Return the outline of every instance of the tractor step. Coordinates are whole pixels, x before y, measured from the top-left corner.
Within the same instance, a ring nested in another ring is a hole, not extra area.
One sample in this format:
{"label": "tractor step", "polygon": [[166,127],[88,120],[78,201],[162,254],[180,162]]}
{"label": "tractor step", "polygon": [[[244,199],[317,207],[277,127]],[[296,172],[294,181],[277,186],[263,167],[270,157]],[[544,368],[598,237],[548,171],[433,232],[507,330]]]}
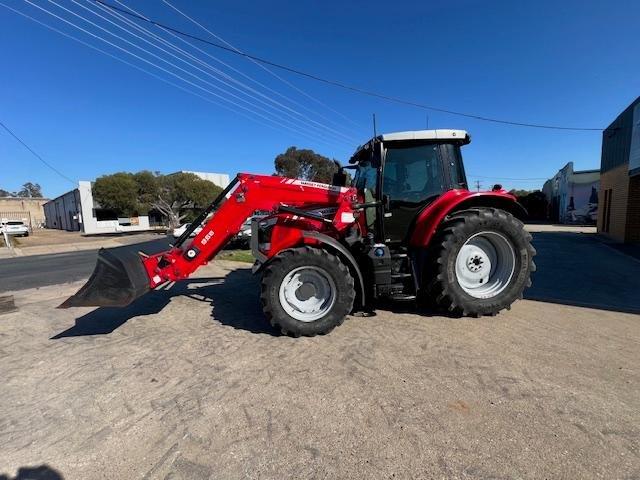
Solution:
{"label": "tractor step", "polygon": [[416,299],[416,295],[408,294],[396,294],[389,297],[389,298],[394,301],[404,302],[408,301],[412,301]]}
{"label": "tractor step", "polygon": [[392,273],[391,275],[392,279],[400,279],[411,278],[413,274],[409,273]]}

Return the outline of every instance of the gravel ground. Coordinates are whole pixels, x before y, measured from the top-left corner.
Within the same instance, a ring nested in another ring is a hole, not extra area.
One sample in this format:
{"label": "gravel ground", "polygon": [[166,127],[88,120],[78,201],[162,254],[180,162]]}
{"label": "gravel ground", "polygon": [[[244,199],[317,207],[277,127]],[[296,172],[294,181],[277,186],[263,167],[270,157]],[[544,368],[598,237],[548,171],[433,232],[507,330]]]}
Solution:
{"label": "gravel ground", "polygon": [[525,300],[516,303],[511,311],[487,319],[452,319],[409,311],[381,309],[374,318],[351,318],[328,336],[296,339],[279,336],[265,322],[259,308],[257,284],[244,263],[215,262],[198,271],[199,276],[167,292],[151,292],[130,308],[55,310],[62,297],[74,292],[78,283],[16,293],[18,312],[0,316],[0,378],[4,379],[0,399],[0,472],[12,477],[22,467],[50,468],[48,479],[157,478],[161,479],[310,478],[532,478],[640,478],[640,405],[639,372],[640,316],[632,314]]}

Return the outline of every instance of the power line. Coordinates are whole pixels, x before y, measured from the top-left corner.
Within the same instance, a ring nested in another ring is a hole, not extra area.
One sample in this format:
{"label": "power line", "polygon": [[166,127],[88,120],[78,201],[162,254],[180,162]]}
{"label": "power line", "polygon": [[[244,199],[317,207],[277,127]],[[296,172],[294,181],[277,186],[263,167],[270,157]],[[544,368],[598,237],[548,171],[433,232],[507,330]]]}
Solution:
{"label": "power line", "polygon": [[[250,60],[265,71],[286,85],[313,101],[323,106],[356,126],[360,127],[359,125],[347,116],[336,110],[320,100],[314,97],[290,82],[270,70],[260,63],[257,59],[250,56],[245,56]],[[167,0],[162,0],[165,4],[212,36],[223,43],[234,51],[239,54],[243,54],[243,52],[220,36],[216,34],[173,5]]]}
{"label": "power line", "polygon": [[[157,27],[168,34],[204,55],[222,65],[275,95],[331,123],[344,129],[344,125],[333,120],[317,111],[312,109],[296,100],[278,91],[259,81],[242,71],[234,67],[208,52],[198,47],[193,43],[178,35],[173,32],[161,27]],[[132,12],[139,15],[147,20],[142,14],[119,0],[115,0],[116,2]],[[100,8],[109,11],[108,7],[96,2]],[[134,23],[130,19],[129,22]]]}
{"label": "power line", "polygon": [[[23,0],[27,3],[93,37],[98,39],[142,61],[171,75],[188,84],[224,101],[249,112],[277,125],[300,135],[307,136],[315,140],[320,141],[320,140],[305,133],[283,124],[273,119],[254,111],[250,108],[246,107],[224,97],[185,78],[130,51],[83,28],[68,20],[63,18],[40,6],[35,4],[29,0]],[[1,5],[26,17],[32,19],[34,19],[2,3]],[[207,98],[190,90],[186,90],[201,98]],[[236,110],[225,105],[223,106],[234,112],[241,114]],[[90,23],[95,24],[85,19],[77,14],[75,15]],[[109,33],[121,39],[121,37],[103,29]],[[256,121],[256,119],[245,115],[245,117]],[[138,49],[146,50],[134,44]],[[56,3],[52,0],[48,0],[52,3]],[[209,103],[215,103],[208,99]],[[165,60],[166,63],[173,65]],[[130,63],[123,60],[124,63]],[[166,82],[174,85],[172,82]],[[184,90],[184,88],[178,87]]]}
{"label": "power line", "polygon": [[[158,42],[162,43],[190,60],[188,62],[180,58],[180,60],[201,71],[211,77],[237,91],[254,99],[271,108],[277,108],[284,111],[282,113],[298,122],[302,121],[311,123],[310,128],[322,128],[338,136],[351,142],[356,141],[342,132],[302,114],[268,95],[266,95],[247,84],[238,80],[232,76],[217,68],[180,47],[145,28],[119,13],[111,10],[98,3],[98,7],[110,15],[114,16],[127,25],[132,27]],[[202,70],[196,66],[189,62],[194,62],[222,77],[223,79]],[[146,42],[167,53],[176,58],[179,58],[163,49],[157,45],[142,39]],[[235,86],[230,84],[229,82],[239,86],[252,93],[248,93]],[[126,29],[124,30],[137,37],[138,36]],[[178,37],[182,42],[186,41]],[[256,95],[262,98],[256,98],[255,95]],[[76,0],[71,0],[76,4]],[[121,2],[117,2],[127,7]],[[189,42],[185,42],[190,46]]]}
{"label": "power line", "polygon": [[[188,58],[188,61],[159,46],[155,43],[144,38],[127,28],[114,22],[100,14],[82,5],[75,0],[70,0],[75,4],[140,40],[180,61],[228,87],[261,103],[269,108],[275,108],[274,106],[261,99],[251,95],[223,79],[218,78],[207,71],[193,64],[193,60],[189,59],[189,53],[158,37],[154,34],[132,22],[134,27],[146,35],[152,38],[156,37],[170,47]],[[59,5],[53,0],[48,0],[61,8],[123,41],[168,64],[184,72],[215,89],[224,93],[248,105],[269,115],[275,115],[274,113],[250,102],[244,98],[215,85],[199,76],[190,72],[163,58],[115,34],[111,31],[100,26],[82,16]],[[300,118],[297,118],[287,112],[283,113],[292,119],[277,117],[280,122],[289,122],[290,126],[297,128],[304,128],[300,123]],[[340,132],[325,126],[337,135],[349,139]],[[203,61],[204,66],[215,71],[218,70],[204,62]],[[110,15],[117,15],[122,16],[118,13],[105,9]],[[293,111],[304,120],[306,120],[304,116],[298,112]],[[131,21],[123,17],[124,22],[129,22]],[[312,121],[322,127],[325,127],[317,122]],[[346,141],[342,137],[340,141]],[[98,8],[103,8],[100,4]],[[241,86],[246,86],[239,82]],[[224,72],[217,71],[224,74]]]}
{"label": "power line", "polygon": [[248,116],[242,112],[237,111],[224,104],[215,101],[180,85],[164,78],[146,69],[134,64],[100,48],[90,44],[74,36],[53,27],[29,15],[15,9],[1,2],[0,5],[40,25],[65,37],[75,41],[89,48],[99,52],[111,58],[138,70],[156,79],[217,106],[221,107],[255,122],[274,128],[272,125],[267,124],[260,122],[253,117]]}
{"label": "power line", "polygon": [[[179,70],[205,84],[234,98],[250,106],[248,107],[239,104],[194,83],[188,81],[181,77],[181,79],[209,93],[237,106],[258,115],[252,108],[263,112],[268,115],[273,115],[273,113],[259,106],[253,104],[247,100],[232,93],[175,64],[124,38],[101,26],[81,15],[59,4],[54,0],[49,0],[49,2],[88,23],[130,45]],[[299,134],[307,134],[299,130],[296,125],[292,126],[281,122],[285,122],[288,120],[278,119],[278,121],[262,115],[264,118],[272,121]],[[50,14],[52,13],[32,3],[30,0],[24,0]],[[56,17],[76,27],[78,26],[54,14]],[[122,49],[128,53],[131,54],[144,61],[143,58],[136,55],[125,49]],[[173,73],[157,65],[152,64],[168,73]],[[102,37],[92,35],[104,41]],[[137,35],[132,34],[138,38],[142,38]],[[166,52],[163,48],[157,47],[162,50]],[[87,34],[89,32],[83,29]],[[115,44],[111,44],[119,48]]]}
{"label": "power line", "polygon": [[[126,60],[76,37],[49,25],[27,14],[0,2],[0,5],[15,13],[28,19],[46,28],[83,45],[91,49],[99,52],[122,63],[138,70],[158,80],[199,98],[207,102],[230,111],[247,119],[271,128],[276,129],[273,125],[260,121],[254,116],[248,115],[241,111],[236,110],[225,104],[214,100],[185,87],[160,76],[140,66]],[[96,37],[111,45],[113,44],[99,37]],[[73,24],[75,27],[87,33],[85,30]],[[183,80],[181,76],[173,75],[178,78]],[[138,58],[136,55],[126,51],[128,53]],[[154,66],[157,66],[150,62],[146,62]],[[47,11],[51,16],[51,13]]]}
{"label": "power line", "polygon": [[216,43],[156,21],[128,11],[100,0],[93,0],[96,2],[142,21],[209,45],[263,64],[267,65],[320,82],[351,91],[392,102],[432,111],[483,121],[514,126],[554,130],[575,131],[603,131],[603,128],[569,127],[512,121],[440,108],[368,90],[335,80],[329,79],[254,55],[239,50],[235,48]]}
{"label": "power line", "polygon": [[76,182],[62,173],[44,159],[28,145],[11,130],[0,120],[0,125],[17,141],[46,166],[53,171],[63,178],[71,183],[75,186]]}

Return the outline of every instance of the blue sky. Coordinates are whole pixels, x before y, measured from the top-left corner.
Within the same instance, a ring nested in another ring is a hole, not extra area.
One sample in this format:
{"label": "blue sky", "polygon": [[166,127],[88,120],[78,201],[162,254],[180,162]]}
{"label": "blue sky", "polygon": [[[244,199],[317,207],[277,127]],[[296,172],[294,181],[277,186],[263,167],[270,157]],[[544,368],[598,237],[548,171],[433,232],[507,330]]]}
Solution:
{"label": "blue sky", "polygon": [[[365,88],[439,107],[517,121],[583,127],[605,127],[639,94],[640,65],[636,50],[640,2],[623,0],[617,3],[588,1],[487,2],[463,0],[454,3],[423,1],[392,2],[352,1],[194,2],[170,0],[177,7],[238,48],[313,73]],[[267,90],[223,67],[228,74],[288,107],[287,113],[264,114],[291,129],[287,129],[245,112],[258,122],[190,94],[66,38],[0,7],[0,119],[36,151],[75,181],[117,171],[158,170],[166,173],[182,169],[234,173],[241,171],[272,173],[274,157],[292,144],[346,161],[357,145],[371,136],[371,114],[376,111],[379,132],[426,128],[426,111],[363,96],[273,70],[313,100],[245,60],[203,45],[206,51],[271,89]],[[429,111],[429,128],[467,128],[474,141],[463,150],[469,180],[479,179],[486,188],[496,181],[515,188],[540,188],[542,181],[505,179],[549,177],[570,160],[577,169],[599,168],[601,137],[600,132],[566,132],[504,126]],[[70,183],[42,165],[4,131],[0,131],[0,187],[13,191],[26,181],[40,182],[46,195],[53,197],[71,188]],[[181,81],[73,28],[21,0],[1,0],[8,5],[175,82]],[[122,0],[125,4],[157,20],[206,38],[208,34],[158,0]],[[212,91],[219,91],[74,17],[47,0],[30,0]],[[61,5],[98,23],[213,84],[220,85],[209,77],[114,27],[69,0],[54,0]],[[270,112],[275,110],[239,94],[248,108],[262,105]],[[77,2],[115,21],[87,0]],[[185,88],[219,101],[192,85],[181,83]],[[198,52],[189,50],[200,59],[221,66]]]}

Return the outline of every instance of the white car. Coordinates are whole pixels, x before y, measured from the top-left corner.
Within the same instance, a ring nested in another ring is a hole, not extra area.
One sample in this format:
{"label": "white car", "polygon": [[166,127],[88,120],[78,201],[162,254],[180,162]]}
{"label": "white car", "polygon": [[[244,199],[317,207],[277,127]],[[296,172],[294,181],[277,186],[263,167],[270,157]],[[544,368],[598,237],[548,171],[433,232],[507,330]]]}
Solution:
{"label": "white car", "polygon": [[249,248],[252,234],[251,227],[252,220],[255,219],[259,220],[265,217],[265,215],[254,215],[245,221],[240,228],[239,232],[234,236],[233,242],[237,245],[243,248]]}
{"label": "white car", "polygon": [[29,236],[29,230],[27,226],[21,221],[16,221],[10,220],[5,222],[0,225],[0,232],[5,232],[10,235],[21,236],[25,237]]}
{"label": "white car", "polygon": [[[186,230],[190,225],[190,223],[186,223],[174,229],[172,234],[174,238],[179,238]],[[201,232],[202,228],[203,227],[199,226],[190,234],[190,237],[194,237],[199,233]]]}

